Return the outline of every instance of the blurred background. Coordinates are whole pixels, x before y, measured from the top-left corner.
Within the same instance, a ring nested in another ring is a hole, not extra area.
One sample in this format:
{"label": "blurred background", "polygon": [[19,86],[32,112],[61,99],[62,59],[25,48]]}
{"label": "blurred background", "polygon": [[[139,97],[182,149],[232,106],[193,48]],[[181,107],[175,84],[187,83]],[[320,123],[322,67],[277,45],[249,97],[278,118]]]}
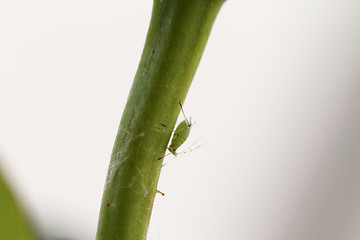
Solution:
{"label": "blurred background", "polygon": [[[185,113],[196,122],[187,141],[182,147],[184,151],[201,146],[193,151],[173,159],[169,157],[161,175],[158,189],[165,193],[165,197],[157,196],[147,239],[156,240],[234,239],[259,240],[352,240],[360,239],[360,93],[360,2],[356,0],[254,0],[250,1],[228,0],[219,14],[184,106]],[[95,237],[98,214],[110,155],[120,119],[142,51],[151,14],[152,1],[38,0],[2,0],[0,4],[0,166],[39,230],[49,238],[87,240]]]}

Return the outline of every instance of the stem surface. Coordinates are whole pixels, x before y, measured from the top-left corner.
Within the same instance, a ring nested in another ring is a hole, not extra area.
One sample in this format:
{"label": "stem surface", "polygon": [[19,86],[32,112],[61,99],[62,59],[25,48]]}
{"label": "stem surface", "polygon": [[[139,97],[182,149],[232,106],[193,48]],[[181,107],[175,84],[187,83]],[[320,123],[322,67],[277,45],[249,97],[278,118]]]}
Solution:
{"label": "stem surface", "polygon": [[[147,232],[162,162],[157,159],[163,156],[171,136],[169,129],[173,129],[180,111],[179,100],[183,103],[205,47],[213,23],[224,0],[154,0],[152,16],[144,49],[120,124],[113,149],[101,206],[97,234],[97,240],[112,240],[116,239],[127,240],[135,240],[146,239]],[[166,130],[161,124],[167,125]]]}

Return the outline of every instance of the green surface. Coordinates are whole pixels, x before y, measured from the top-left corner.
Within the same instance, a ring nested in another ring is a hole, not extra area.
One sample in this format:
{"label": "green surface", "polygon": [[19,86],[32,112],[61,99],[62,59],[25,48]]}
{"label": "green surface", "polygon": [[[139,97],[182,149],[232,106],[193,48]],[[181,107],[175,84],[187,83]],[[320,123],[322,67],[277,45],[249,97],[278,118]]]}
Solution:
{"label": "green surface", "polygon": [[17,204],[4,179],[0,173],[0,240],[31,240],[36,239],[33,234],[32,230],[29,226],[27,219]]}
{"label": "green surface", "polygon": [[119,130],[115,141],[107,178],[100,212],[97,236],[97,240],[135,240],[146,239],[147,232],[162,162],[157,160],[164,155],[172,132],[167,130],[161,124],[173,129],[180,111],[179,101],[183,102],[187,93],[205,47],[214,20],[224,0],[155,0],[146,42],[141,59],[120,124]]}

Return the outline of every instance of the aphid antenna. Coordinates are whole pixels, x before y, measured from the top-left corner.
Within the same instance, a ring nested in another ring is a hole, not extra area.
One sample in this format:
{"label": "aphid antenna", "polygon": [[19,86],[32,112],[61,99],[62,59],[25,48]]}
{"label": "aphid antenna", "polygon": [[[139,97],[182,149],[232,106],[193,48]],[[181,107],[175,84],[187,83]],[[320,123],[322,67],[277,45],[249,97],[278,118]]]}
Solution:
{"label": "aphid antenna", "polygon": [[[201,147],[205,144],[207,143],[204,143],[196,147],[186,151],[178,152],[177,151],[177,155],[180,154],[184,154],[189,153]],[[167,162],[162,165],[161,168],[162,168],[172,161],[174,159],[175,159],[176,155],[173,159],[171,159]],[[163,158],[169,155],[170,155],[170,153],[162,157]],[[157,159],[159,160],[162,158]]]}
{"label": "aphid antenna", "polygon": [[203,146],[204,145],[208,143],[206,142],[205,142],[198,144],[198,143],[200,140],[200,138],[197,138],[185,151],[187,152],[192,149],[196,148],[196,149]]}

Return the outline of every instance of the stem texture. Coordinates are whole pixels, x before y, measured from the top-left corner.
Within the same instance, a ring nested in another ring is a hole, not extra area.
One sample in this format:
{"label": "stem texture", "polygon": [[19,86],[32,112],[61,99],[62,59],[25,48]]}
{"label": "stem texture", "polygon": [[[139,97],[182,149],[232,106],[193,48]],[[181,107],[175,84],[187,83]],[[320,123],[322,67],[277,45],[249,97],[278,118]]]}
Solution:
{"label": "stem texture", "polygon": [[[163,156],[171,136],[169,129],[173,129],[180,111],[179,101],[183,102],[187,93],[205,47],[214,20],[224,0],[154,0],[152,16],[144,49],[120,124],[112,154],[100,212],[97,234],[97,240],[135,240],[146,239],[147,232],[157,185],[162,163],[158,158]],[[161,124],[167,125],[166,130]]]}

